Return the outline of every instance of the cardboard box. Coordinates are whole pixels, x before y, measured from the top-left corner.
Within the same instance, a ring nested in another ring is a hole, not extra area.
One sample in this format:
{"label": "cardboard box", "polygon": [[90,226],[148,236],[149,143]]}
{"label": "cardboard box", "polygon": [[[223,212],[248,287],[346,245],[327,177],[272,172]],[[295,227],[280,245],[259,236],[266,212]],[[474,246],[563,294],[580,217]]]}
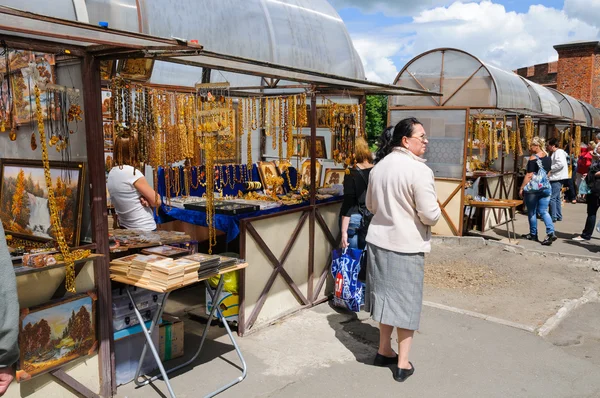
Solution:
{"label": "cardboard box", "polygon": [[159,354],[162,362],[183,356],[184,352],[184,322],[178,318],[164,314],[163,317],[163,322],[160,326],[159,333]]}
{"label": "cardboard box", "polygon": [[[223,291],[217,301],[222,314],[227,321],[238,321],[239,307],[239,295],[228,292]],[[206,313],[208,316],[212,308],[212,300],[210,295],[208,291],[206,291]],[[216,313],[215,316],[216,319]]]}

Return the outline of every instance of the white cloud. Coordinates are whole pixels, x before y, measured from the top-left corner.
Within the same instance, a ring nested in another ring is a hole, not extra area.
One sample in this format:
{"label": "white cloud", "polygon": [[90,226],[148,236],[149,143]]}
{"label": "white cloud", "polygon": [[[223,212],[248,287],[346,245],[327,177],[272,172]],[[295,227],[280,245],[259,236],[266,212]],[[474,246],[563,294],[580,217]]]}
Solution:
{"label": "white cloud", "polygon": [[600,0],[565,0],[563,8],[567,15],[578,19],[591,25],[596,26],[600,25]]}
{"label": "white cloud", "polygon": [[378,42],[377,38],[373,38],[366,36],[353,37],[353,44],[361,58],[365,69],[365,75],[368,80],[386,83],[392,83],[398,72],[397,68],[391,58],[400,51],[401,44],[397,43],[386,43]]}
{"label": "white cloud", "polygon": [[413,49],[415,55],[432,48],[441,47],[453,47],[462,49],[504,69],[513,69],[557,59],[557,54],[552,45],[578,40],[592,40],[598,37],[599,29],[573,18],[569,18],[564,11],[539,5],[531,6],[527,13],[507,12],[503,5],[493,3],[488,0],[481,3],[455,3],[448,7],[442,7],[425,11],[414,17],[411,26],[414,30]]}
{"label": "white cloud", "polygon": [[433,7],[444,6],[452,3],[454,0],[330,0],[330,3],[337,9],[352,7],[360,9],[363,12],[369,14],[380,12],[388,16],[410,16],[417,12]]}
{"label": "white cloud", "polygon": [[[355,46],[362,58],[367,76],[370,80],[377,80],[387,83],[392,83],[397,73],[404,65],[395,65],[390,61],[399,59],[408,60],[421,53],[435,48],[448,47],[461,49],[474,55],[486,62],[507,70],[556,60],[558,56],[552,46],[578,40],[597,40],[599,35],[600,17],[597,28],[574,17],[573,11],[569,12],[539,5],[530,6],[526,13],[508,12],[503,5],[487,1],[477,3],[466,3],[456,2],[446,7],[438,7],[421,11],[413,16],[413,22],[390,26],[372,31],[353,35]],[[566,0],[574,4],[581,0]]]}

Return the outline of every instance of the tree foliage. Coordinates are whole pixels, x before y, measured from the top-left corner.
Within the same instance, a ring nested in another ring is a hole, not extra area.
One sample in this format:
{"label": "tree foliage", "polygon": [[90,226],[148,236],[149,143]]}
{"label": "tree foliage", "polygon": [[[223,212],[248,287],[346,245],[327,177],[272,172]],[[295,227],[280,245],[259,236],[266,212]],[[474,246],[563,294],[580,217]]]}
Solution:
{"label": "tree foliage", "polygon": [[380,135],[387,125],[387,115],[388,97],[385,95],[369,95],[366,100],[366,131],[369,143],[372,147],[376,143]]}
{"label": "tree foliage", "polygon": [[15,191],[12,198],[12,212],[14,221],[18,224],[23,228],[27,227],[29,220],[29,198],[27,194],[26,187],[26,180],[24,171],[21,169],[17,177],[17,178]]}

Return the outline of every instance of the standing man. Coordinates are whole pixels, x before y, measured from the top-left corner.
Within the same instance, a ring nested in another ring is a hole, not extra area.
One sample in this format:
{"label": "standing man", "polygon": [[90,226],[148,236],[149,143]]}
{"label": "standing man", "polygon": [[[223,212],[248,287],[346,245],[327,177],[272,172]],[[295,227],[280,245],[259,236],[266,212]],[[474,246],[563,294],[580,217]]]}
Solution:
{"label": "standing man", "polygon": [[563,185],[569,179],[568,170],[567,156],[566,152],[558,147],[558,140],[555,138],[549,138],[547,146],[547,150],[551,155],[552,161],[552,165],[549,178],[551,184],[552,192],[550,203],[550,214],[553,222],[562,221],[562,209],[561,190]]}
{"label": "standing man", "polygon": [[6,241],[3,227],[0,221],[0,397],[3,396],[14,378],[12,365],[17,361],[19,355],[18,346],[18,336],[19,306],[17,294],[16,281],[13,267]]}

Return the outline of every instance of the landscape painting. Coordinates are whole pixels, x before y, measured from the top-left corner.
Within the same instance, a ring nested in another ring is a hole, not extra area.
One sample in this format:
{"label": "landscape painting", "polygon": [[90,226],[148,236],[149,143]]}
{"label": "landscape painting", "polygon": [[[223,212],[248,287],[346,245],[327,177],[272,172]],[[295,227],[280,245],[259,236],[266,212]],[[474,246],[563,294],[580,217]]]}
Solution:
{"label": "landscape painting", "polygon": [[[6,232],[21,236],[25,238],[36,238],[40,240],[49,240],[57,238],[51,223],[47,186],[42,165],[40,161],[2,160],[0,170],[2,181],[0,188],[0,218]],[[83,198],[82,179],[84,175],[84,166],[80,163],[51,162],[50,166],[52,185],[59,215],[67,244],[72,245],[77,244],[81,223],[81,207]]]}
{"label": "landscape painting", "polygon": [[94,293],[87,293],[74,296],[70,298],[35,308],[21,310],[19,338],[20,357],[19,364],[20,369],[17,373],[17,380],[22,381],[54,369],[77,358],[91,354],[96,348],[95,313],[95,303],[96,297]]}

